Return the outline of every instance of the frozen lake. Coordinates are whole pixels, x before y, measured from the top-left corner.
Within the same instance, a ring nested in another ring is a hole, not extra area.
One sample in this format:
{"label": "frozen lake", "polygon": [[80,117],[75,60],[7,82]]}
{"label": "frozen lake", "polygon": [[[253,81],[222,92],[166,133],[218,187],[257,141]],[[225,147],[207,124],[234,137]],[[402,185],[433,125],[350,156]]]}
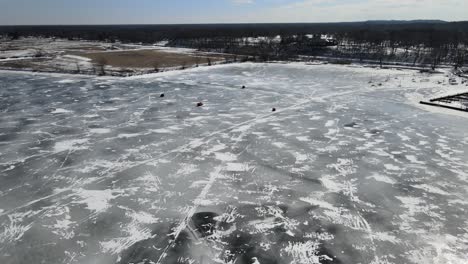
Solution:
{"label": "frozen lake", "polygon": [[[122,263],[291,263],[298,264],[343,263],[395,264],[402,263],[468,263],[468,118],[431,112],[414,104],[416,98],[429,97],[447,88],[446,75],[426,75],[413,71],[381,70],[350,66],[258,64],[247,63],[196,69],[150,76],[121,79],[0,72],[0,264],[60,263],[101,264]],[[204,102],[204,107],[196,107],[197,102]]]}

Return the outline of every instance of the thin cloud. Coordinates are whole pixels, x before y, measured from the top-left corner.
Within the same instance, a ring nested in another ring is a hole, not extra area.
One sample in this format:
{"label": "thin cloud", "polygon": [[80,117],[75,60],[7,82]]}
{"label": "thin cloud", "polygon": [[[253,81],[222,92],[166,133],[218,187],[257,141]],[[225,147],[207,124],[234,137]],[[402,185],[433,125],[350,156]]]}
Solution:
{"label": "thin cloud", "polygon": [[254,2],[254,0],[231,0],[231,2],[237,5],[248,4],[253,4]]}

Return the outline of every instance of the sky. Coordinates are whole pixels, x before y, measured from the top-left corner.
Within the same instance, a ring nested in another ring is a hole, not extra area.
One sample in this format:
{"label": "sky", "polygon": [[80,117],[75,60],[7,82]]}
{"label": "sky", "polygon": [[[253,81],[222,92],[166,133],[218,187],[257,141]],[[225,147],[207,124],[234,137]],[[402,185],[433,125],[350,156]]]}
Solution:
{"label": "sky", "polygon": [[468,20],[468,0],[0,0],[0,25],[102,24],[173,24],[196,23],[272,23],[295,22],[327,22],[381,20],[437,19],[449,21],[455,21]]}

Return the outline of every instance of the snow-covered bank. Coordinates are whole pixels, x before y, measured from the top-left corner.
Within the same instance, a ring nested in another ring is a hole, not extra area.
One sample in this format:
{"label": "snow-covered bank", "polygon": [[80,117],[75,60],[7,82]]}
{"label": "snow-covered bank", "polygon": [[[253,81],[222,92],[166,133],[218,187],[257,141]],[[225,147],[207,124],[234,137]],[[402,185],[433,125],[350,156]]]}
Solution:
{"label": "snow-covered bank", "polygon": [[160,71],[170,71],[211,64],[227,62],[232,55],[219,53],[201,52],[193,49],[168,47],[153,45],[110,43],[87,41],[76,41],[60,39],[36,38],[22,38],[17,40],[8,40],[0,43],[0,69],[7,70],[17,70],[39,72],[96,75],[125,76],[145,74]]}

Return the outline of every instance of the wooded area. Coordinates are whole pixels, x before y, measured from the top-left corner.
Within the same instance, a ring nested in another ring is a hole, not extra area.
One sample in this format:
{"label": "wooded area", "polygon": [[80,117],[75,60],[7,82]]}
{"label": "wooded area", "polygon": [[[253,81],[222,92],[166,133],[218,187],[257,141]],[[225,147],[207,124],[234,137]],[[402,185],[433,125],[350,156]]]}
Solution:
{"label": "wooded area", "polygon": [[[382,62],[399,62],[414,65],[425,65],[434,68],[440,64],[448,64],[460,67],[467,64],[468,30],[468,22],[418,21],[367,21],[369,22],[335,23],[284,24],[221,24],[199,25],[138,25],[86,26],[8,26],[0,27],[0,34],[15,38],[27,36],[91,40],[110,42],[137,43],[152,44],[167,40],[168,46],[193,48],[206,51],[213,51],[250,56],[251,60],[293,59],[301,55],[334,57],[346,59],[371,60]],[[333,40],[317,41],[316,36],[331,36]]]}

